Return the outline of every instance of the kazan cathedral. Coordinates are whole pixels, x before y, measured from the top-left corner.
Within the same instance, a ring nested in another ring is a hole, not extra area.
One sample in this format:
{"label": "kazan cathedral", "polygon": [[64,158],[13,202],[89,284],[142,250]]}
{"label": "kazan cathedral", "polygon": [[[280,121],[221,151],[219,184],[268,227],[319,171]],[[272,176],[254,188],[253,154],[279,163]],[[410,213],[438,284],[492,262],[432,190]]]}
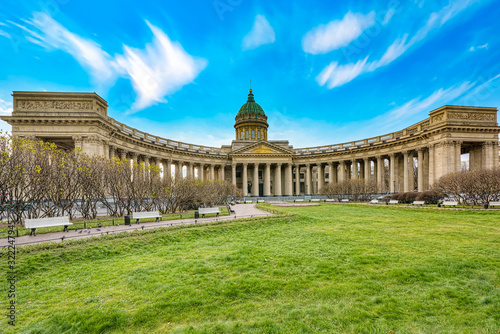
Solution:
{"label": "kazan cathedral", "polygon": [[[129,159],[147,164],[161,165],[165,175],[203,180],[227,180],[241,189],[244,195],[256,197],[317,195],[326,184],[340,182],[350,179],[376,180],[380,193],[392,192],[423,191],[429,189],[435,181],[444,175],[461,170],[462,155],[469,154],[469,169],[489,169],[499,167],[497,108],[446,105],[429,112],[429,117],[398,131],[348,142],[312,147],[294,148],[285,140],[268,140],[268,123],[264,110],[255,100],[251,89],[247,99],[235,116],[235,140],[221,147],[211,147],[198,143],[185,143],[147,133],[119,122],[107,115],[107,102],[95,93],[26,92],[22,91],[13,92],[13,115],[0,117],[12,126],[12,136],[31,138],[52,142],[65,149],[79,148],[86,154],[114,158]],[[414,165],[419,166],[415,174]],[[383,172],[388,167],[389,173]]]}

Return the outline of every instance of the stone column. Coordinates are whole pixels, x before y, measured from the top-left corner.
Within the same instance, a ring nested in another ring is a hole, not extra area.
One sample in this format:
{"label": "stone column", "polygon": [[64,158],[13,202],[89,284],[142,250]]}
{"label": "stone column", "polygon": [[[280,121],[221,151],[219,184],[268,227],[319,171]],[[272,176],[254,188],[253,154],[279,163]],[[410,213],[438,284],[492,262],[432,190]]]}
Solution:
{"label": "stone column", "polygon": [[354,158],[352,161],[352,177],[350,178],[355,179],[359,178],[358,177],[358,165],[356,160]]}
{"label": "stone column", "polygon": [[364,178],[366,181],[370,181],[371,179],[371,161],[367,158],[365,158],[363,159],[364,163]]}
{"label": "stone column", "polygon": [[436,145],[433,144],[429,145],[429,157],[428,161],[429,165],[429,179],[428,183],[429,189],[433,185],[435,178],[435,146]]}
{"label": "stone column", "polygon": [[83,153],[83,137],[81,136],[73,136],[72,138],[74,142],[75,148],[76,149],[80,149]]}
{"label": "stone column", "polygon": [[205,175],[204,176],[205,171],[204,164],[202,163],[200,163],[198,172],[198,176],[200,181],[204,181]]}
{"label": "stone column", "polygon": [[123,150],[120,150],[119,152],[121,162],[122,161],[126,160],[127,152]]}
{"label": "stone column", "polygon": [[295,185],[296,189],[295,190],[295,194],[296,196],[300,196],[300,165],[297,164],[295,168],[295,177],[296,175]]}
{"label": "stone column", "polygon": [[231,175],[232,179],[232,183],[235,187],[237,185],[236,176],[236,163],[234,163],[230,166],[232,166],[232,173]]}
{"label": "stone column", "polygon": [[138,154],[134,152],[130,152],[131,168],[131,177],[132,181],[134,179],[135,169],[135,165],[138,165]]}
{"label": "stone column", "polygon": [[163,171],[163,178],[167,177],[171,177],[171,160],[169,159],[167,159],[162,161]]}
{"label": "stone column", "polygon": [[175,166],[175,173],[176,177],[177,177],[181,179],[183,178],[183,174],[182,170],[183,166],[183,162],[178,160]]}
{"label": "stone column", "polygon": [[209,167],[209,181],[214,181],[215,179],[215,167],[212,163]]}
{"label": "stone column", "polygon": [[220,179],[223,181],[225,181],[225,165],[220,165]]}
{"label": "stone column", "polygon": [[389,184],[390,192],[393,193],[395,192],[395,181],[396,181],[395,177],[396,157],[394,153],[390,153],[392,154],[389,154],[390,162],[389,161],[390,167],[389,165],[390,170],[389,174],[390,174]]}
{"label": "stone column", "polygon": [[417,155],[418,163],[417,161],[418,166],[417,173],[417,191],[420,192],[424,191],[424,167],[423,150],[424,149],[420,148],[417,151]]}
{"label": "stone column", "polygon": [[320,162],[317,167],[318,169],[318,186],[317,193],[320,194],[322,189],[324,185],[324,169],[322,164]]}
{"label": "stone column", "polygon": [[455,143],[455,172],[460,172],[461,170],[461,146],[462,142],[458,141],[456,142]]}
{"label": "stone column", "polygon": [[408,153],[409,152],[405,151],[403,153],[403,192],[409,192],[409,177],[408,158]]}
{"label": "stone column", "polygon": [[346,166],[345,161],[340,161],[339,166],[338,172],[338,176],[337,178],[339,183],[340,183],[346,180]]}
{"label": "stone column", "polygon": [[415,184],[414,165],[414,152],[411,152],[409,155],[409,163],[408,161],[409,167],[409,191],[412,192],[415,190]]}
{"label": "stone column", "polygon": [[252,187],[253,196],[259,196],[259,176],[258,178],[259,165],[258,163],[254,163],[254,172],[252,184],[253,184]]}
{"label": "stone column", "polygon": [[115,151],[116,153],[116,151],[115,147],[111,146],[109,146],[109,159],[114,159],[116,156]]}
{"label": "stone column", "polygon": [[305,184],[305,195],[311,195],[311,166],[310,164],[306,164]]}
{"label": "stone column", "polygon": [[248,196],[248,165],[247,163],[243,163],[242,180],[242,186],[243,196]]}
{"label": "stone column", "polygon": [[377,170],[376,179],[378,186],[379,192],[382,193],[384,192],[384,187],[385,189],[384,182],[385,184],[383,177],[385,168],[384,165],[384,159],[381,157],[383,156],[377,156]]}
{"label": "stone column", "polygon": [[271,173],[270,169],[271,165],[270,163],[266,163],[265,165],[264,176],[264,196],[269,197],[267,196],[271,196]]}
{"label": "stone column", "polygon": [[110,156],[110,150],[109,141],[107,141],[103,140],[102,142],[103,154],[104,158],[108,159],[112,158]]}
{"label": "stone column", "polygon": [[188,162],[187,167],[187,177],[188,179],[193,180],[194,178],[194,169],[193,162]]}
{"label": "stone column", "polygon": [[287,196],[292,196],[293,194],[293,185],[292,168],[292,164],[290,163],[288,163],[285,169],[285,191],[284,195]]}
{"label": "stone column", "polygon": [[275,169],[274,191],[274,195],[277,196],[281,196],[282,194],[282,189],[281,178],[282,180],[281,174],[281,170],[282,164],[280,163],[278,163]]}

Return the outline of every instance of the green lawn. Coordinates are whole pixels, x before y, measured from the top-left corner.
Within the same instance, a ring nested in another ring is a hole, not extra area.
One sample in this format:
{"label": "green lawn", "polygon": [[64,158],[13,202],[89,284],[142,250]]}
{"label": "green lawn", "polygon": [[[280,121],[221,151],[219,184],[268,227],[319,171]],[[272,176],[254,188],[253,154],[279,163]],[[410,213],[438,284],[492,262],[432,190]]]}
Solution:
{"label": "green lawn", "polygon": [[[64,246],[29,247],[17,254],[17,300],[18,308],[16,333],[368,333],[498,333],[500,329],[500,212],[401,208],[381,206],[324,204],[319,207],[279,208],[297,215],[220,223],[216,225],[139,231],[126,237],[111,235],[98,240],[72,241]],[[7,309],[6,284],[2,283],[0,290],[0,309]],[[0,265],[0,278],[3,283],[7,259],[3,254]],[[2,311],[0,332],[10,330]]]}

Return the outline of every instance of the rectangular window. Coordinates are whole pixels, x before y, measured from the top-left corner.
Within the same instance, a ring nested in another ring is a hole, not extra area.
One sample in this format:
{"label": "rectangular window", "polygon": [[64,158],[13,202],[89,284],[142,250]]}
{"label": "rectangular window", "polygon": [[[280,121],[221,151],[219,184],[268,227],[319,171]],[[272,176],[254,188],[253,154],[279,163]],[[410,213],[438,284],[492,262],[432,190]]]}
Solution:
{"label": "rectangular window", "polygon": [[242,130],[240,133],[240,139],[243,140],[244,138],[244,134]]}
{"label": "rectangular window", "polygon": [[236,178],[241,178],[241,172],[237,171],[236,174]]}
{"label": "rectangular window", "polygon": [[257,133],[257,138],[260,139],[260,130],[258,130]]}
{"label": "rectangular window", "polygon": [[252,130],[252,139],[255,139],[255,130]]}
{"label": "rectangular window", "polygon": [[304,173],[300,173],[300,179],[304,179]]}
{"label": "rectangular window", "polygon": [[249,139],[249,132],[250,131],[246,130],[246,139]]}

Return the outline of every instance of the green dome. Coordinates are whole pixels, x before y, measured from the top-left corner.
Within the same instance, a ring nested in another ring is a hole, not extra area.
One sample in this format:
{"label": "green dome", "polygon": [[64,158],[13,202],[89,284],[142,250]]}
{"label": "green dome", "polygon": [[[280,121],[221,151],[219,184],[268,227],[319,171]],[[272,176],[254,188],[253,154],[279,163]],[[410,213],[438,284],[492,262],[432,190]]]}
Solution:
{"label": "green dome", "polygon": [[236,115],[239,115],[247,113],[253,113],[258,114],[265,115],[264,111],[260,105],[255,102],[254,97],[252,90],[250,90],[247,101],[239,110],[238,114]]}

